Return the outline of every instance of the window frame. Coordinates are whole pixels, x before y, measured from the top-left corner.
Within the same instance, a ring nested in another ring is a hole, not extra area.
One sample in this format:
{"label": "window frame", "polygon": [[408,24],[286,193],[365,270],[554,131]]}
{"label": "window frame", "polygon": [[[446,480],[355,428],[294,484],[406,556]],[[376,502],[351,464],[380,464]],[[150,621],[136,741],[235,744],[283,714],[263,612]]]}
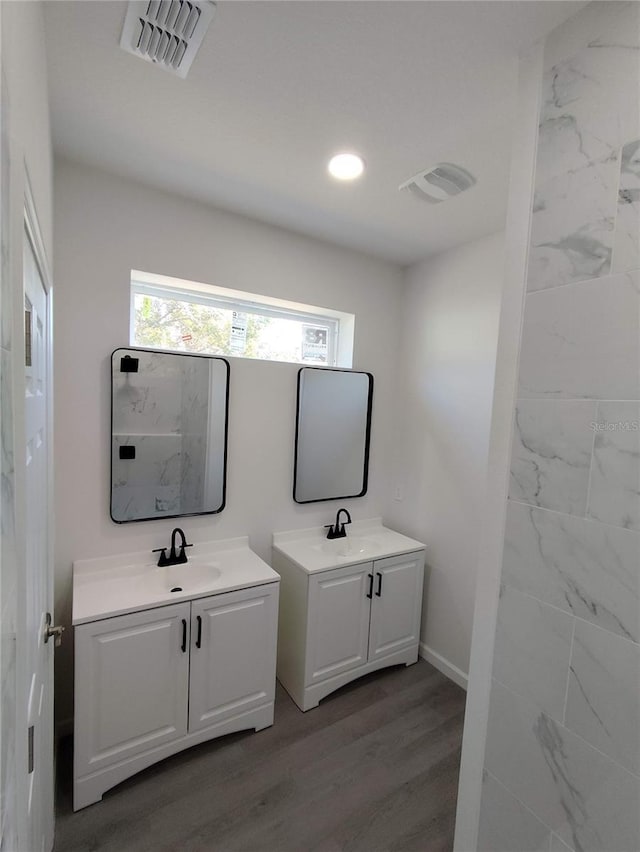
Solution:
{"label": "window frame", "polygon": [[293,321],[322,327],[328,329],[327,363],[320,365],[317,361],[256,358],[239,353],[220,353],[221,357],[238,357],[275,363],[292,363],[304,366],[351,367],[353,344],[354,316],[343,312],[306,305],[254,294],[132,270],[130,282],[130,316],[129,345],[178,352],[192,352],[193,350],[168,350],[164,347],[154,347],[135,338],[135,298],[139,295],[203,305],[207,307]]}

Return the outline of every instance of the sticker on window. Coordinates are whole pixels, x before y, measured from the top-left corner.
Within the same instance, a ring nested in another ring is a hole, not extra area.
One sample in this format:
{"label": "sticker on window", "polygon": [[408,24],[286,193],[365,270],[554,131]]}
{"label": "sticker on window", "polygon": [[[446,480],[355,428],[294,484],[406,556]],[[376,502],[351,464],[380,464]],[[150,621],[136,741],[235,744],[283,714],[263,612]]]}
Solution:
{"label": "sticker on window", "polygon": [[243,353],[246,347],[247,325],[247,313],[234,311],[233,312],[230,336],[230,344],[232,353]]}
{"label": "sticker on window", "polygon": [[328,328],[304,324],[302,326],[302,361],[310,361],[327,363],[328,357]]}

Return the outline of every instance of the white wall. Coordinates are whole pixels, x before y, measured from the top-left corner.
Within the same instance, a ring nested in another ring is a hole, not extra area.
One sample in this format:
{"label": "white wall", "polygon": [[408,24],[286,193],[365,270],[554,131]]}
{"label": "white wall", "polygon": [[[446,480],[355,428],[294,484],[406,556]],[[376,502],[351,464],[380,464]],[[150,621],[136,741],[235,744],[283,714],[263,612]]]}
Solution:
{"label": "white wall", "polygon": [[[369,493],[365,498],[344,502],[356,519],[382,515],[386,500],[394,419],[399,307],[403,280],[400,268],[359,254],[173,196],[76,164],[57,162],[55,171],[56,263],[55,359],[56,569],[57,593],[56,620],[69,624],[71,613],[71,564],[74,559],[152,548],[166,543],[175,520],[116,525],[109,518],[110,384],[109,357],[112,349],[129,343],[129,281],[132,268],[333,308],[356,314],[354,369],[369,370],[375,377]],[[185,519],[183,527],[192,542],[248,534],[252,548],[269,560],[271,531],[328,523],[342,502],[299,506],[291,498],[297,366],[231,358],[230,428],[227,506],[221,514]],[[57,660],[57,707],[59,720],[71,717],[71,642]]]}
{"label": "white wall", "polygon": [[[15,184],[12,188],[12,199],[20,210],[20,225],[23,213],[23,195],[24,165],[26,164],[36,205],[45,248],[51,261],[53,220],[52,209],[52,153],[48,95],[43,12],[41,3],[3,2],[2,7],[2,67],[6,77],[9,105],[9,128],[12,139],[12,155]],[[22,227],[19,238],[22,245]]]}
{"label": "white wall", "polygon": [[16,671],[24,657],[26,594],[25,582],[24,483],[24,465],[16,464],[26,457],[24,437],[24,384],[24,315],[22,256],[25,197],[25,176],[28,171],[45,251],[50,261],[52,253],[52,163],[42,7],[40,3],[4,3],[0,4],[1,27],[2,101],[1,123],[3,158],[0,192],[1,203],[0,224],[2,234],[0,278],[0,311],[2,318],[0,338],[0,406],[2,450],[0,457],[0,513],[2,534],[0,580],[2,643],[0,658],[1,697],[0,707],[1,723],[0,785],[2,796],[0,835],[2,848],[18,849],[18,833],[24,843],[26,820],[26,774],[18,769],[27,766],[26,690]]}
{"label": "white wall", "polygon": [[401,323],[401,363],[399,375],[403,377],[403,407],[396,425],[397,473],[391,484],[393,494],[399,487],[402,499],[389,502],[386,518],[393,527],[428,543],[422,633],[423,655],[461,682],[468,672],[479,538],[479,520],[484,497],[500,302],[503,279],[503,235],[496,234],[434,257],[408,270]]}

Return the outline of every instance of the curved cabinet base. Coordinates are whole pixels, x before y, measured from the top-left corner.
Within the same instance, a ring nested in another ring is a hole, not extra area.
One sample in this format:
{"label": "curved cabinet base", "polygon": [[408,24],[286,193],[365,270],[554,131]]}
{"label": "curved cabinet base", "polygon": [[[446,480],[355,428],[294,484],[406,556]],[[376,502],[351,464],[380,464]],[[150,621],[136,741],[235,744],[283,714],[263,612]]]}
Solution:
{"label": "curved cabinet base", "polygon": [[353,670],[348,671],[329,679],[305,688],[302,692],[296,694],[288,688],[286,684],[282,684],[296,704],[303,712],[317,707],[323,698],[345,685],[362,676],[383,668],[401,664],[410,665],[416,663],[418,659],[418,645],[406,648],[381,659],[375,659]]}
{"label": "curved cabinet base", "polygon": [[121,782],[150,766],[187,748],[230,733],[252,729],[259,731],[272,725],[274,718],[274,701],[233,718],[226,719],[210,727],[185,736],[179,739],[138,754],[115,764],[83,777],[76,777],[74,781],[73,802],[73,810],[77,811],[90,805],[101,801],[103,794]]}
{"label": "curved cabinet base", "polygon": [[280,615],[278,629],[277,677],[302,712],[316,707],[321,699],[355,679],[382,668],[400,664],[408,665],[418,661],[424,568],[424,550],[412,550],[397,555],[310,572],[273,546],[273,568],[280,576]]}
{"label": "curved cabinet base", "polygon": [[279,583],[271,583],[81,624],[75,627],[74,810],[78,810],[100,799],[104,792],[139,771],[186,748],[232,732],[271,726],[274,712],[277,624]]}

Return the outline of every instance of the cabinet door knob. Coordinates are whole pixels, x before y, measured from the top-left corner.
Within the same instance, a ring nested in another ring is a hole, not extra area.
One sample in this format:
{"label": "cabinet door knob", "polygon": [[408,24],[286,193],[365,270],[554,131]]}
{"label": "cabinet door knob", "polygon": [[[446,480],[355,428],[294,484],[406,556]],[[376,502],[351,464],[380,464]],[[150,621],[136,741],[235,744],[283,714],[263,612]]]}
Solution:
{"label": "cabinet door knob", "polygon": [[372,574],[368,574],[369,582],[369,588],[368,592],[366,596],[367,598],[371,599],[373,595],[373,591],[374,575]]}
{"label": "cabinet door knob", "polygon": [[202,618],[198,615],[196,619],[197,621],[197,638],[195,644],[197,648],[201,648],[202,628]]}
{"label": "cabinet door knob", "polygon": [[186,619],[182,619],[182,640],[181,649],[183,653],[186,653],[187,647],[186,648],[187,638],[187,623]]}
{"label": "cabinet door knob", "polygon": [[380,597],[382,592],[382,574],[381,572],[377,572],[378,581],[378,585],[376,593],[375,592],[376,596]]}

